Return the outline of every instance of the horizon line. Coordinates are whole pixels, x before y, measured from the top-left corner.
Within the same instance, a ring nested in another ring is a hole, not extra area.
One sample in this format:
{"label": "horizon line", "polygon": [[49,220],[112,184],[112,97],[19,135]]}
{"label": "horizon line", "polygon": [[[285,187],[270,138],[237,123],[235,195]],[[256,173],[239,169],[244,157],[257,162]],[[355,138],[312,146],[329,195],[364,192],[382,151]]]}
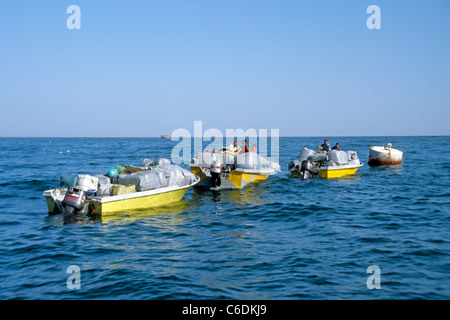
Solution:
{"label": "horizon line", "polygon": [[[332,137],[330,138],[337,137],[343,137],[348,138],[355,137],[449,137],[450,134],[431,134],[429,135],[328,135],[316,136],[318,135],[310,136],[289,136],[291,135],[281,136],[280,134],[279,138],[317,138]],[[172,140],[167,138],[163,138],[160,136],[0,136],[0,138],[90,138],[107,139],[122,138],[120,139],[127,138],[137,138],[141,139],[150,138],[157,138],[159,139]],[[191,136],[191,138],[199,138],[199,136]],[[226,136],[222,137],[226,139]],[[271,138],[268,135],[267,138]]]}

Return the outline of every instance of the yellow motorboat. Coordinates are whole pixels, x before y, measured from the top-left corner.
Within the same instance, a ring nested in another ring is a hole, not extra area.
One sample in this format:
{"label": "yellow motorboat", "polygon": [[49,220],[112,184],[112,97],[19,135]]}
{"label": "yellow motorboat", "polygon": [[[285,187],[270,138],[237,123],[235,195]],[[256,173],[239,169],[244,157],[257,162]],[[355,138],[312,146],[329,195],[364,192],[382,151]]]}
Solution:
{"label": "yellow motorboat", "polygon": [[[181,200],[189,189],[200,182],[200,178],[189,171],[178,166],[170,164],[170,160],[163,158],[155,160],[150,166],[133,167],[131,172],[110,176],[111,169],[106,175],[91,176],[87,175],[80,175],[74,176],[64,182],[70,181],[69,185],[62,183],[60,188],[56,188],[44,191],[43,195],[46,200],[49,214],[66,213],[83,213],[104,215],[161,206]],[[149,159],[143,159],[144,163]]]}
{"label": "yellow motorboat", "polygon": [[[103,215],[118,213],[133,210],[139,210],[161,206],[181,200],[188,190],[199,182],[201,178],[197,177],[190,185],[184,186],[173,186],[151,190],[138,192],[134,192],[110,196],[100,196],[86,197],[84,209],[86,213]],[[60,188],[44,191],[43,195],[46,199],[48,210],[50,214],[54,214],[64,212],[62,204],[66,196],[68,189]]]}
{"label": "yellow motorboat", "polygon": [[114,214],[131,210],[140,210],[148,208],[161,206],[181,200],[185,194],[189,189],[200,181],[200,177],[197,177],[190,185],[184,186],[173,186],[151,190],[120,195],[103,197],[93,197],[88,206],[88,213],[95,214],[100,214],[103,216],[106,214]]}
{"label": "yellow motorboat", "polygon": [[300,154],[298,160],[291,161],[287,166],[293,177],[297,177],[298,176],[304,179],[320,176],[325,179],[338,178],[354,175],[358,169],[363,165],[359,160],[356,151],[350,151],[332,150],[328,152],[316,152],[310,149],[304,148]]}
{"label": "yellow motorboat", "polygon": [[213,190],[224,189],[242,189],[250,183],[254,183],[266,180],[270,175],[274,175],[281,170],[278,164],[251,152],[238,155],[235,158],[232,154],[226,153],[215,153],[205,152],[198,155],[189,166],[193,174],[201,178],[197,186],[202,187],[209,187]]}

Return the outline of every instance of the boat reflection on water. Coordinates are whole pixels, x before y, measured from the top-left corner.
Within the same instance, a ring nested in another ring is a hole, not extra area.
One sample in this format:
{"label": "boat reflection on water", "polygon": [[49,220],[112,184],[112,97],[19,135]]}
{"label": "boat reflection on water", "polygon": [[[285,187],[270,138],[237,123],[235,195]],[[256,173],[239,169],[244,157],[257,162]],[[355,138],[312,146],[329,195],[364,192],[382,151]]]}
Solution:
{"label": "boat reflection on water", "polygon": [[105,223],[129,223],[138,220],[143,220],[147,219],[152,220],[164,220],[160,215],[176,215],[189,210],[193,205],[187,200],[182,199],[182,200],[175,203],[168,204],[164,206],[152,207],[140,210],[132,210],[113,213],[106,215],[91,215],[84,213],[71,213],[55,215],[51,215],[47,217],[47,222],[53,226],[57,226],[73,224],[82,224]]}
{"label": "boat reflection on water", "polygon": [[99,220],[94,217],[88,216],[87,214],[77,213],[63,213],[65,214],[52,215],[48,215],[45,219],[50,226],[59,226],[75,224],[91,224],[100,222],[102,221],[97,221]]}
{"label": "boat reflection on water", "polygon": [[376,172],[380,171],[394,173],[400,173],[404,171],[404,165],[402,164],[383,164],[385,165],[370,166],[370,172]]}
{"label": "boat reflection on water", "polygon": [[94,218],[103,223],[107,223],[116,222],[120,223],[127,222],[132,222],[138,220],[150,218],[156,220],[158,215],[166,215],[179,214],[184,212],[188,210],[192,205],[186,200],[182,200],[180,201],[162,206],[146,208],[147,209],[125,211],[112,214],[98,216],[94,216]]}
{"label": "boat reflection on water", "polygon": [[212,202],[219,203],[233,203],[239,205],[261,205],[263,201],[266,190],[269,185],[269,181],[261,181],[260,183],[256,184],[249,185],[245,188],[239,189],[223,189],[215,190],[197,189],[193,189],[193,194],[192,198],[199,201],[209,201],[209,198]]}

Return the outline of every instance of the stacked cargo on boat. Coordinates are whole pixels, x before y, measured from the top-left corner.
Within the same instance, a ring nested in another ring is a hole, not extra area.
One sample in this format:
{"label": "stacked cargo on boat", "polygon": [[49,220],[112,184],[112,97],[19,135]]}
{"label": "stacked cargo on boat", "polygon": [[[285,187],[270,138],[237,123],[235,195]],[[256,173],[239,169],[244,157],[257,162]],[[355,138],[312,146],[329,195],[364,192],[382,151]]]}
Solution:
{"label": "stacked cargo on boat", "polygon": [[305,147],[301,152],[298,159],[291,161],[287,166],[292,176],[298,176],[304,179],[308,179],[319,175],[324,178],[339,178],[352,175],[357,171],[357,169],[363,165],[359,160],[356,151],[352,151],[332,150],[328,152],[316,152]]}
{"label": "stacked cargo on boat", "polygon": [[85,212],[89,211],[89,204],[94,209],[93,202],[103,203],[120,200],[129,199],[128,195],[133,194],[133,198],[137,198],[157,194],[167,191],[168,192],[189,187],[198,182],[199,178],[189,171],[171,163],[169,159],[164,158],[160,158],[153,161],[144,157],[141,166],[121,165],[117,165],[107,172],[106,174],[93,176],[84,174],[69,176],[64,176],[60,178],[60,188],[45,191],[44,196],[46,197],[49,213]]}

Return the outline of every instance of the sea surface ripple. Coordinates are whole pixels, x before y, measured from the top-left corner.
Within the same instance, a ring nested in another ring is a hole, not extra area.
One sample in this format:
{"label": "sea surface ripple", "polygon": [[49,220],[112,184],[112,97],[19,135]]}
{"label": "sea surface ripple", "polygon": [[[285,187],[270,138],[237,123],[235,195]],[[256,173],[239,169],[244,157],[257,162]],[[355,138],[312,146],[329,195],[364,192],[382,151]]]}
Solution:
{"label": "sea surface ripple", "polygon": [[[450,231],[450,137],[440,137],[327,137],[332,144],[338,141],[344,150],[355,150],[364,164],[353,177],[329,180],[318,179],[306,181],[290,177],[285,165],[297,157],[302,147],[315,148],[322,143],[323,138],[280,138],[279,158],[282,171],[268,180],[244,189],[214,192],[192,188],[179,203],[142,212],[136,215],[120,215],[105,219],[94,219],[82,216],[48,215],[43,191],[58,185],[60,176],[67,174],[103,174],[117,164],[140,164],[141,158],[169,157],[176,142],[159,138],[0,138],[0,145],[0,281],[0,299],[350,299],[450,299],[450,264],[449,253]],[[367,160],[370,146],[390,143],[405,151],[403,166],[368,167]],[[68,269],[73,264],[81,269],[81,289],[67,288]],[[374,264],[381,270],[381,289],[369,289],[366,282],[371,275],[366,269]]]}

